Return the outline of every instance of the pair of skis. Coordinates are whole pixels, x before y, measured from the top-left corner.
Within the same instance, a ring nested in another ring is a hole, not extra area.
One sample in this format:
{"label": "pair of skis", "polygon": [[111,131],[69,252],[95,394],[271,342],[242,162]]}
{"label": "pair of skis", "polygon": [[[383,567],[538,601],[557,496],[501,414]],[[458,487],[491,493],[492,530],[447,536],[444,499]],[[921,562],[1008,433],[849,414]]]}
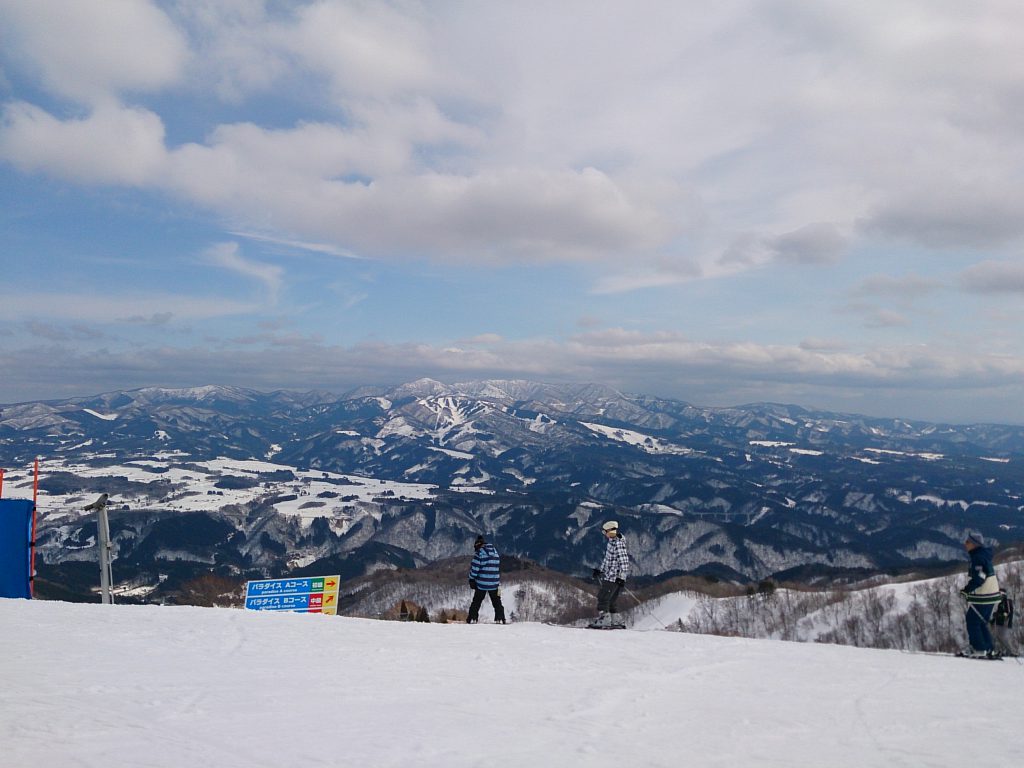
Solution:
{"label": "pair of skis", "polygon": [[554,627],[576,629],[599,630],[623,630],[627,629],[625,624],[619,623],[608,625],[599,625],[595,623],[584,625],[560,624],[553,622],[544,622],[546,625]]}
{"label": "pair of skis", "polygon": [[972,659],[986,661],[1002,661],[1005,655],[1001,653],[997,653],[981,655],[967,654],[963,652],[958,652],[953,655],[959,658]]}
{"label": "pair of skis", "polygon": [[991,655],[972,655],[959,651],[954,653],[933,651],[909,650],[902,650],[901,652],[913,655],[925,655],[952,658],[957,658],[970,659],[982,661],[1000,661],[1006,658],[1016,658],[1016,654],[1002,653],[998,653]]}

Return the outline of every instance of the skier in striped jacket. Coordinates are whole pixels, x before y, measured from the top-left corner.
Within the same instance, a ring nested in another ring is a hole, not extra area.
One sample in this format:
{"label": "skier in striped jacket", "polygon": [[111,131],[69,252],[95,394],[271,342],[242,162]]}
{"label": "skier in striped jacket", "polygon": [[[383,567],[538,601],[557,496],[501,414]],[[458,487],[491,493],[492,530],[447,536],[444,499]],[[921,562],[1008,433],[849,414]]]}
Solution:
{"label": "skier in striped jacket", "polygon": [[490,597],[496,623],[506,623],[504,611],[500,596],[500,556],[494,545],[488,544],[481,534],[474,542],[475,553],[471,563],[469,574],[469,585],[474,592],[466,623],[477,623],[480,609],[485,595]]}
{"label": "skier in striped jacket", "polygon": [[619,532],[617,521],[608,521],[601,526],[607,540],[606,551],[601,567],[593,572],[595,579],[600,579],[601,585],[598,594],[598,616],[591,627],[608,627],[619,626],[616,602],[629,574],[630,562],[625,540]]}

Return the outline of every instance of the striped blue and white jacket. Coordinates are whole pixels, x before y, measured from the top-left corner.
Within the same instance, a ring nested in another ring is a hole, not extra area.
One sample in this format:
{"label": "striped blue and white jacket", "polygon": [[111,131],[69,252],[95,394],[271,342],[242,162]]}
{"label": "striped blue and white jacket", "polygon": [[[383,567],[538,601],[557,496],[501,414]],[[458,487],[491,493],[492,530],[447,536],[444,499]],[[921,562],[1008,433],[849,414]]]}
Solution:
{"label": "striped blue and white jacket", "polygon": [[469,579],[474,580],[478,589],[486,591],[493,591],[498,589],[500,585],[500,555],[494,546],[488,543],[477,549],[470,566]]}

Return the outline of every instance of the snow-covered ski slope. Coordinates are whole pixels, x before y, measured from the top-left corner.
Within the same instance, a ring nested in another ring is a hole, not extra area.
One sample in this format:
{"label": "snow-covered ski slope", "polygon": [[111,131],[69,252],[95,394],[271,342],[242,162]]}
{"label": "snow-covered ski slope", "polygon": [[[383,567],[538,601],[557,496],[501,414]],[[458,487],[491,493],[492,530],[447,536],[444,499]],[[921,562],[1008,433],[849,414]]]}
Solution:
{"label": "snow-covered ski slope", "polygon": [[1024,740],[1017,726],[1024,717],[1024,667],[1013,660],[983,664],[961,659],[828,645],[733,639],[655,631],[584,632],[532,623],[503,626],[417,624],[240,610],[0,600],[0,767],[34,766],[220,768],[351,766],[360,768],[494,766],[641,768],[645,766],[832,768],[964,766],[982,759],[991,766],[1024,765]]}

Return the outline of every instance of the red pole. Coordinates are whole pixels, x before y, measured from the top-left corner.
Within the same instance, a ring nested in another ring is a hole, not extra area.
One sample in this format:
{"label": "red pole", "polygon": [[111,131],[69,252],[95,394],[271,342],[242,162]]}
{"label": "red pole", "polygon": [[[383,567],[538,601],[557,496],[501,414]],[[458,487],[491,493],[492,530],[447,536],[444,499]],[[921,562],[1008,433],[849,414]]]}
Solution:
{"label": "red pole", "polygon": [[1,467],[0,470],[0,498],[2,498],[3,480],[4,471]]}
{"label": "red pole", "polygon": [[34,597],[34,587],[35,569],[34,565],[36,538],[36,519],[39,473],[39,461],[37,456],[34,461],[33,503],[32,516],[32,523],[29,566],[30,570],[29,577],[30,597]]}

